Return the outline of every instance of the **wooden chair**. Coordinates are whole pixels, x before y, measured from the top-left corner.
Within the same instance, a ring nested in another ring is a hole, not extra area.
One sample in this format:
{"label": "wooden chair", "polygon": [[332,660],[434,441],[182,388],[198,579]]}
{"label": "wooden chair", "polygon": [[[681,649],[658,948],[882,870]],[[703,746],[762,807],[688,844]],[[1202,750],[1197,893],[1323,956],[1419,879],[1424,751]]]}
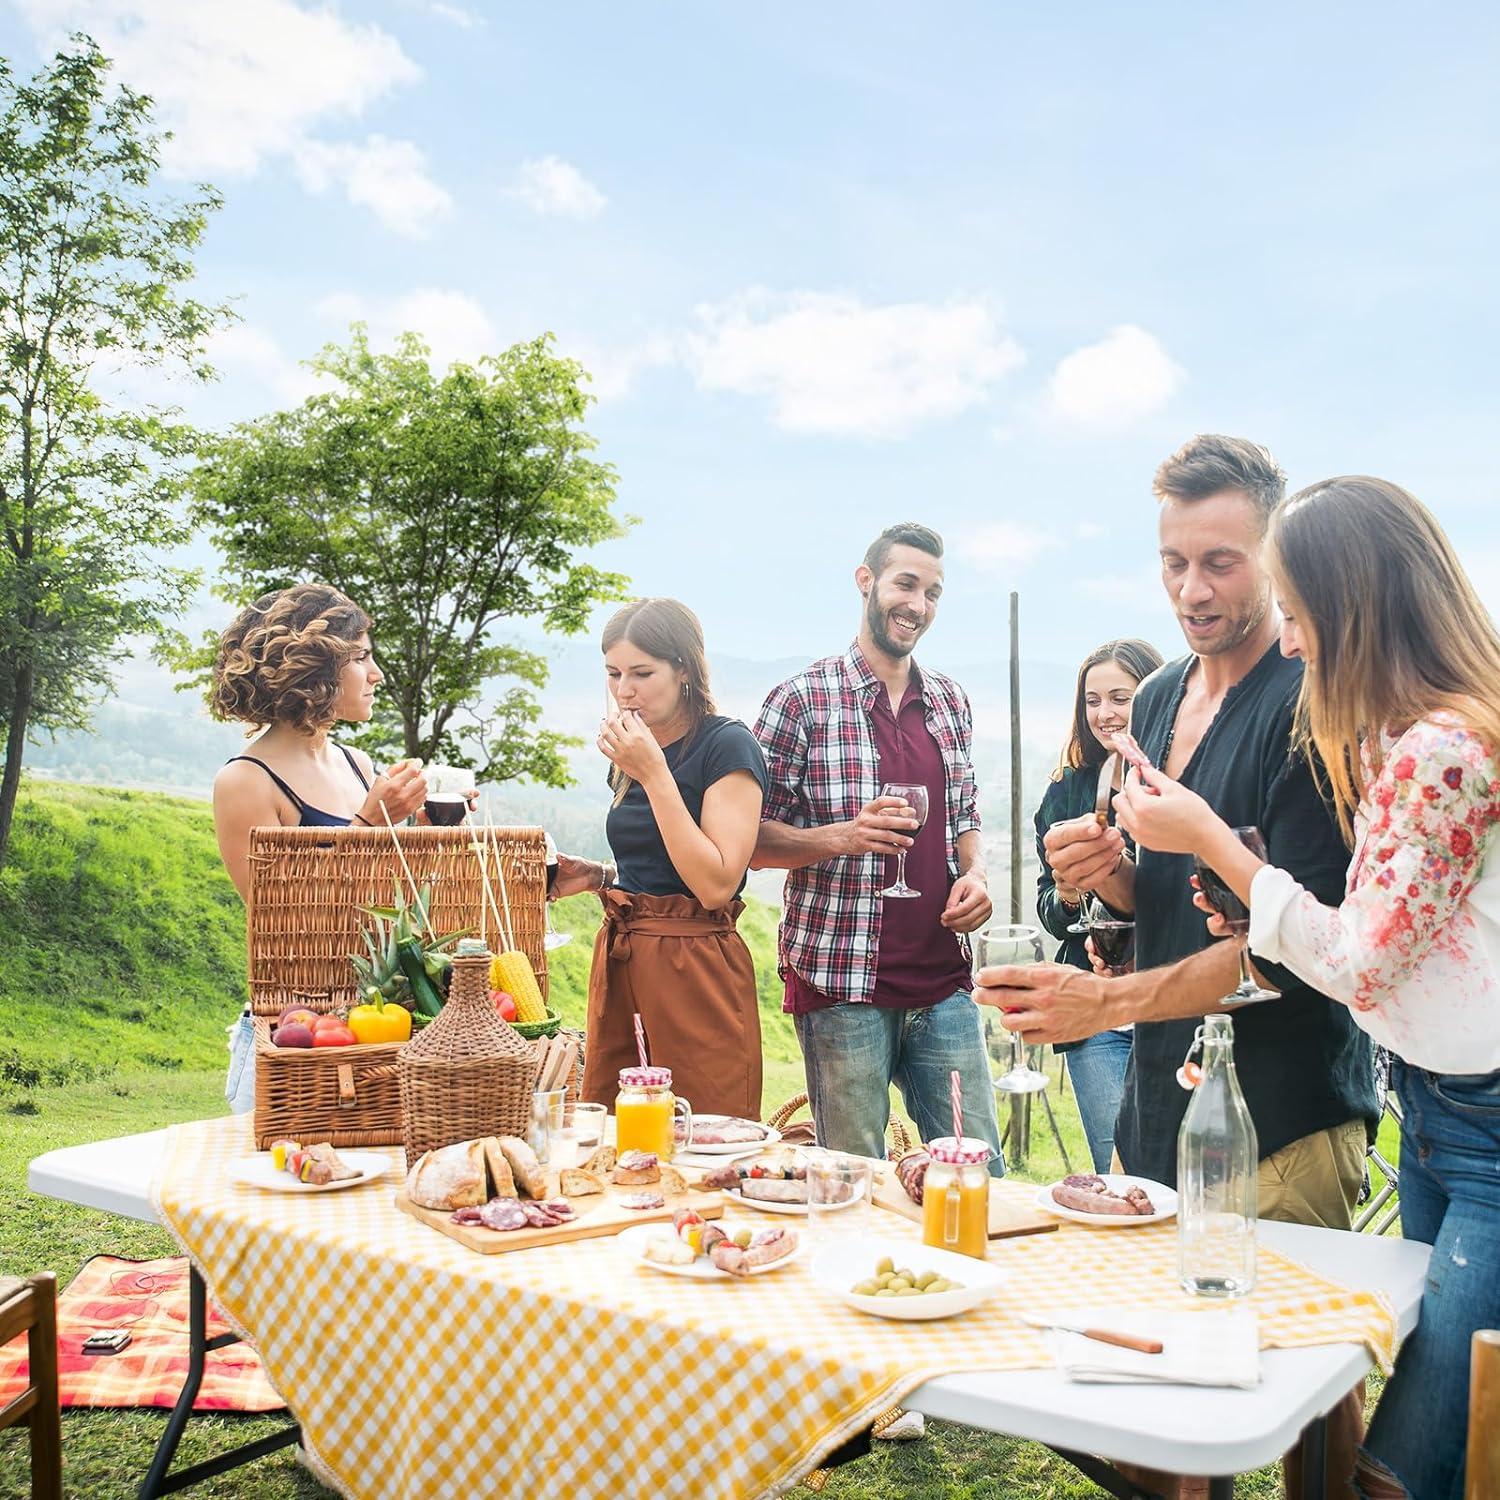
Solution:
{"label": "wooden chair", "polygon": [[0,1411],[0,1429],[23,1423],[29,1427],[31,1470],[31,1494],[34,1500],[62,1500],[61,1433],[59,1398],[55,1276],[47,1272],[27,1280],[0,1277],[0,1344],[8,1343],[24,1332],[28,1333],[30,1386]]}
{"label": "wooden chair", "polygon": [[1479,1330],[1474,1333],[1471,1342],[1471,1375],[1466,1468],[1466,1500],[1487,1500],[1500,1494],[1500,1330]]}

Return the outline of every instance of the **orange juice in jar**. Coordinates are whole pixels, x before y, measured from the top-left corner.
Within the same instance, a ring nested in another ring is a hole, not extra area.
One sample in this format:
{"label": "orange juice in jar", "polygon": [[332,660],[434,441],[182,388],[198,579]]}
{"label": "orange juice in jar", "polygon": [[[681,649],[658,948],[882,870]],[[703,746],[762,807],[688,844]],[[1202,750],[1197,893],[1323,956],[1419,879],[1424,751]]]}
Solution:
{"label": "orange juice in jar", "polygon": [[685,1117],[683,1141],[691,1139],[692,1113],[688,1101],[673,1096],[671,1069],[659,1067],[621,1069],[619,1076],[619,1091],[615,1106],[616,1128],[616,1147],[618,1151],[637,1150],[652,1153],[664,1161],[671,1159],[675,1149],[676,1119],[680,1111]]}
{"label": "orange juice in jar", "polygon": [[929,1143],[930,1163],[923,1181],[923,1244],[982,1259],[988,1258],[989,1146],[982,1140],[943,1138]]}

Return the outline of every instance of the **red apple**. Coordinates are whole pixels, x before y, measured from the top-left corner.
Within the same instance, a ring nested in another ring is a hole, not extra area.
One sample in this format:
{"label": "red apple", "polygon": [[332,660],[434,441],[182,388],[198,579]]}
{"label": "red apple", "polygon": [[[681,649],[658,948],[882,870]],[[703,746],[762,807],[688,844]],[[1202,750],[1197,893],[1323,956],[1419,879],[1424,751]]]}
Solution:
{"label": "red apple", "polygon": [[288,1024],[303,1025],[311,1029],[319,1018],[318,1014],[303,1006],[294,1006],[284,1009],[278,1018],[277,1024],[278,1028]]}
{"label": "red apple", "polygon": [[279,1047],[296,1048],[311,1048],[315,1041],[313,1032],[309,1027],[298,1023],[286,1023],[278,1026],[273,1036],[274,1043]]}
{"label": "red apple", "polygon": [[490,993],[490,998],[501,1018],[509,1022],[514,1022],[517,1018],[518,1013],[516,1004],[513,998],[509,993],[493,989]]}
{"label": "red apple", "polygon": [[344,1046],[356,1044],[358,1039],[350,1028],[341,1021],[332,1026],[324,1026],[314,1029],[312,1043],[314,1047]]}

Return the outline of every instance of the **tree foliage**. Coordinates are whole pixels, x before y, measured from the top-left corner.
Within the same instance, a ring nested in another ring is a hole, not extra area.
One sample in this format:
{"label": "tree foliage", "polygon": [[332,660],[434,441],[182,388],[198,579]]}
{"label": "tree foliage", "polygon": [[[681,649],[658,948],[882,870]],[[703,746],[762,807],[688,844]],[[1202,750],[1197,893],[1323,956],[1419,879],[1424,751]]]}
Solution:
{"label": "tree foliage", "polygon": [[[549,675],[545,657],[498,638],[503,621],[526,620],[565,634],[583,630],[596,603],[624,597],[626,579],[579,560],[578,552],[621,534],[628,520],[614,514],[614,469],[591,458],[597,440],[582,425],[591,398],[581,388],[582,368],[553,352],[549,335],[437,375],[418,336],[405,333],[391,353],[372,352],[364,328],[356,324],[347,346],[330,345],[310,364],[329,386],[296,408],[240,425],[209,445],[191,479],[194,518],[209,528],[226,561],[222,597],[237,605],[300,580],[317,579],[338,587],[372,616],[377,657],[387,677],[374,720],[355,740],[377,758],[401,753],[472,767],[487,781],[526,775],[555,786],[567,782],[562,735],[540,728],[536,695]],[[211,643],[169,653],[175,666],[203,668]]]}
{"label": "tree foliage", "polygon": [[208,379],[200,348],[206,335],[229,318],[227,310],[182,295],[194,274],[193,256],[220,198],[204,186],[190,202],[168,201],[155,188],[160,139],[152,130],[149,98],[109,85],[109,62],[88,38],[80,36],[29,82],[18,82],[0,59],[0,729],[6,748],[0,791],[0,864],[4,863],[28,730],[87,727],[90,706],[108,686],[130,636],[153,633],[185,602],[193,576],[163,561],[163,550],[186,538],[174,502],[174,471],[194,451],[195,435],[174,409],[129,397],[130,386],[157,370],[175,368]]}

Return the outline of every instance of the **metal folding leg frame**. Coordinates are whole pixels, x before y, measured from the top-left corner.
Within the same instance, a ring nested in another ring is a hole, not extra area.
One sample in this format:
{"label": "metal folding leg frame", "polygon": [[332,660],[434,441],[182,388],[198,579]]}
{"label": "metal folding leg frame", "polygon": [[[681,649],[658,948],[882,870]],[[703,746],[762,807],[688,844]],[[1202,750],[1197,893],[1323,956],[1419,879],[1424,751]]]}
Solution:
{"label": "metal folding leg frame", "polygon": [[138,1500],[150,1500],[176,1492],[265,1456],[300,1440],[300,1427],[294,1423],[253,1442],[177,1471],[169,1472],[203,1379],[207,1352],[240,1342],[240,1335],[231,1331],[207,1339],[207,1290],[196,1266],[190,1266],[189,1295],[189,1368],[181,1393],[159,1442],[150,1467],[138,1493]]}

